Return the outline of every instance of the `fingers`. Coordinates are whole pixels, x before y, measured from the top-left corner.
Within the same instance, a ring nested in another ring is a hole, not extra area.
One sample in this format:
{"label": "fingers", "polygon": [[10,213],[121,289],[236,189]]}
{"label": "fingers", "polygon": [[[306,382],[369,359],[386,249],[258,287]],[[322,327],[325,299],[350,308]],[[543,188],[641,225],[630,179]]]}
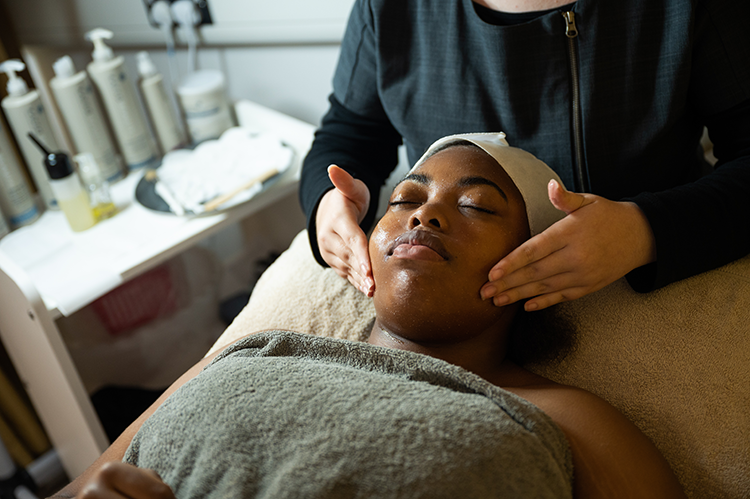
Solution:
{"label": "fingers", "polygon": [[343,169],[333,164],[329,166],[327,171],[330,179],[334,185],[334,187],[349,197],[351,197],[347,194],[353,194],[355,191],[354,178],[347,172]]}
{"label": "fingers", "polygon": [[375,286],[371,271],[368,275],[361,267],[359,269],[348,261],[340,258],[336,254],[329,254],[330,260],[328,262],[332,269],[341,277],[348,280],[354,287],[367,296],[370,297],[374,294]]}
{"label": "fingers", "polygon": [[111,462],[104,465],[85,486],[77,496],[81,499],[101,499],[118,498],[141,499],[176,499],[170,487],[164,483],[155,471],[140,468],[121,462]]}
{"label": "fingers", "polygon": [[553,258],[542,262],[524,267],[500,280],[491,281],[484,285],[480,292],[482,299],[492,299],[496,306],[507,305],[525,299],[563,289],[571,285],[571,276],[569,272],[559,271]]}
{"label": "fingers", "polygon": [[370,200],[370,194],[365,184],[360,180],[354,178],[346,171],[336,165],[330,165],[328,168],[328,175],[336,190],[352,203],[358,212],[357,223],[361,222],[367,212]]}
{"label": "fingers", "polygon": [[564,212],[568,215],[573,212],[581,208],[590,202],[584,194],[580,194],[566,190],[560,183],[554,180],[550,180],[548,184],[548,196],[553,205],[559,210]]}
{"label": "fingers", "polygon": [[574,252],[568,251],[568,247],[556,237],[554,229],[548,229],[550,232],[540,234],[529,240],[508,255],[489,272],[490,281],[480,289],[481,299],[491,299],[496,306],[504,306],[524,300],[530,299],[525,305],[526,311],[539,310],[564,301],[575,299],[586,294],[580,286],[581,273],[571,271],[580,268],[582,257]]}
{"label": "fingers", "polygon": [[509,288],[492,297],[493,303],[497,306],[505,306],[528,299],[524,306],[527,311],[539,310],[562,302],[576,299],[586,294],[585,290],[577,285],[573,273],[565,273],[546,278],[542,280],[528,283],[515,287]]}
{"label": "fingers", "polygon": [[[564,248],[564,244],[557,240],[554,235],[554,231],[548,230],[531,238],[507,255],[491,269],[488,276],[490,281],[497,281],[516,272],[521,269],[535,263]],[[534,272],[539,269],[535,268],[533,269],[526,269],[526,272]]]}
{"label": "fingers", "polygon": [[575,300],[587,294],[586,290],[579,288],[571,288],[564,291],[538,296],[528,301],[524,304],[524,310],[529,312],[541,310],[563,302]]}
{"label": "fingers", "polygon": [[359,226],[342,224],[344,227],[337,227],[326,235],[325,240],[320,240],[319,245],[323,259],[335,270],[338,275],[348,280],[359,290],[368,296],[372,296],[374,289],[374,282],[370,262],[366,236]]}

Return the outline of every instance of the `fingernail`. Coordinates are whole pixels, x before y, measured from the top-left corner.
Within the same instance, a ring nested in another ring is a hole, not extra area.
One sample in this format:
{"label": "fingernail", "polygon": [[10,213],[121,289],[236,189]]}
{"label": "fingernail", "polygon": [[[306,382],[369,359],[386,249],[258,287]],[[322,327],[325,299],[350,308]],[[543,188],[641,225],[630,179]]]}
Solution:
{"label": "fingernail", "polygon": [[496,287],[491,285],[482,289],[481,294],[482,299],[485,300],[494,296],[497,291]]}
{"label": "fingernail", "polygon": [[502,278],[504,273],[501,269],[497,270],[494,270],[490,272],[489,276],[489,280],[494,281],[496,281]]}
{"label": "fingernail", "polygon": [[525,304],[525,310],[529,311],[533,311],[538,309],[538,304],[534,302],[530,302]]}
{"label": "fingernail", "polygon": [[510,298],[506,295],[502,295],[494,298],[494,304],[497,306],[502,306],[506,304],[510,301]]}

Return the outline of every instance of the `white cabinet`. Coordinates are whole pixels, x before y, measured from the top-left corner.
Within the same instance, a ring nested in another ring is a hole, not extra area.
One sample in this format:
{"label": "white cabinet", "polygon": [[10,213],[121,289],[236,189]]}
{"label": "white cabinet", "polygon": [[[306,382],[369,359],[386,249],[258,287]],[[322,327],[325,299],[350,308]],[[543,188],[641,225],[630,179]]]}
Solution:
{"label": "white cabinet", "polygon": [[113,218],[81,233],[70,233],[61,212],[47,212],[36,223],[13,232],[0,241],[0,336],[68,475],[76,477],[91,464],[109,444],[55,322],[56,318],[69,315],[125,282],[176,255],[224,227],[235,223],[297,190],[301,163],[313,140],[314,126],[250,102],[242,101],[235,106],[240,125],[276,134],[295,150],[294,163],[273,186],[246,202],[220,214],[190,219],[150,211],[134,201],[133,194],[139,175],[133,174],[113,187],[113,197],[124,209]]}

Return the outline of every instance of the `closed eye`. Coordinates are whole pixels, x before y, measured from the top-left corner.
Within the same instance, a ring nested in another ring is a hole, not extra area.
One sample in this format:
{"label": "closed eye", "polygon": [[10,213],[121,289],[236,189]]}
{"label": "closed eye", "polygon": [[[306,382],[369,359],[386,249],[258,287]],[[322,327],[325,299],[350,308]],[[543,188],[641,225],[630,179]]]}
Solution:
{"label": "closed eye", "polygon": [[389,202],[389,206],[396,206],[410,204],[418,204],[417,202],[413,201],[399,200],[395,200],[397,201],[393,201]]}
{"label": "closed eye", "polygon": [[485,213],[490,214],[495,214],[495,211],[480,207],[472,205],[462,205],[461,208],[466,208]]}

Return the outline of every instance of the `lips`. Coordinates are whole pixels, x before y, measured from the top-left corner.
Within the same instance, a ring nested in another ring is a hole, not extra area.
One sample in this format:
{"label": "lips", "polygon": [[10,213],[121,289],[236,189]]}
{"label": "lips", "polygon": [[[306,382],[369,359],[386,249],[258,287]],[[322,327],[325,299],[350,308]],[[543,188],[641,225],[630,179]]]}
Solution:
{"label": "lips", "polygon": [[388,257],[393,256],[395,251],[402,245],[417,247],[425,247],[434,252],[444,260],[450,260],[451,256],[438,236],[423,229],[413,229],[398,236],[388,249]]}

